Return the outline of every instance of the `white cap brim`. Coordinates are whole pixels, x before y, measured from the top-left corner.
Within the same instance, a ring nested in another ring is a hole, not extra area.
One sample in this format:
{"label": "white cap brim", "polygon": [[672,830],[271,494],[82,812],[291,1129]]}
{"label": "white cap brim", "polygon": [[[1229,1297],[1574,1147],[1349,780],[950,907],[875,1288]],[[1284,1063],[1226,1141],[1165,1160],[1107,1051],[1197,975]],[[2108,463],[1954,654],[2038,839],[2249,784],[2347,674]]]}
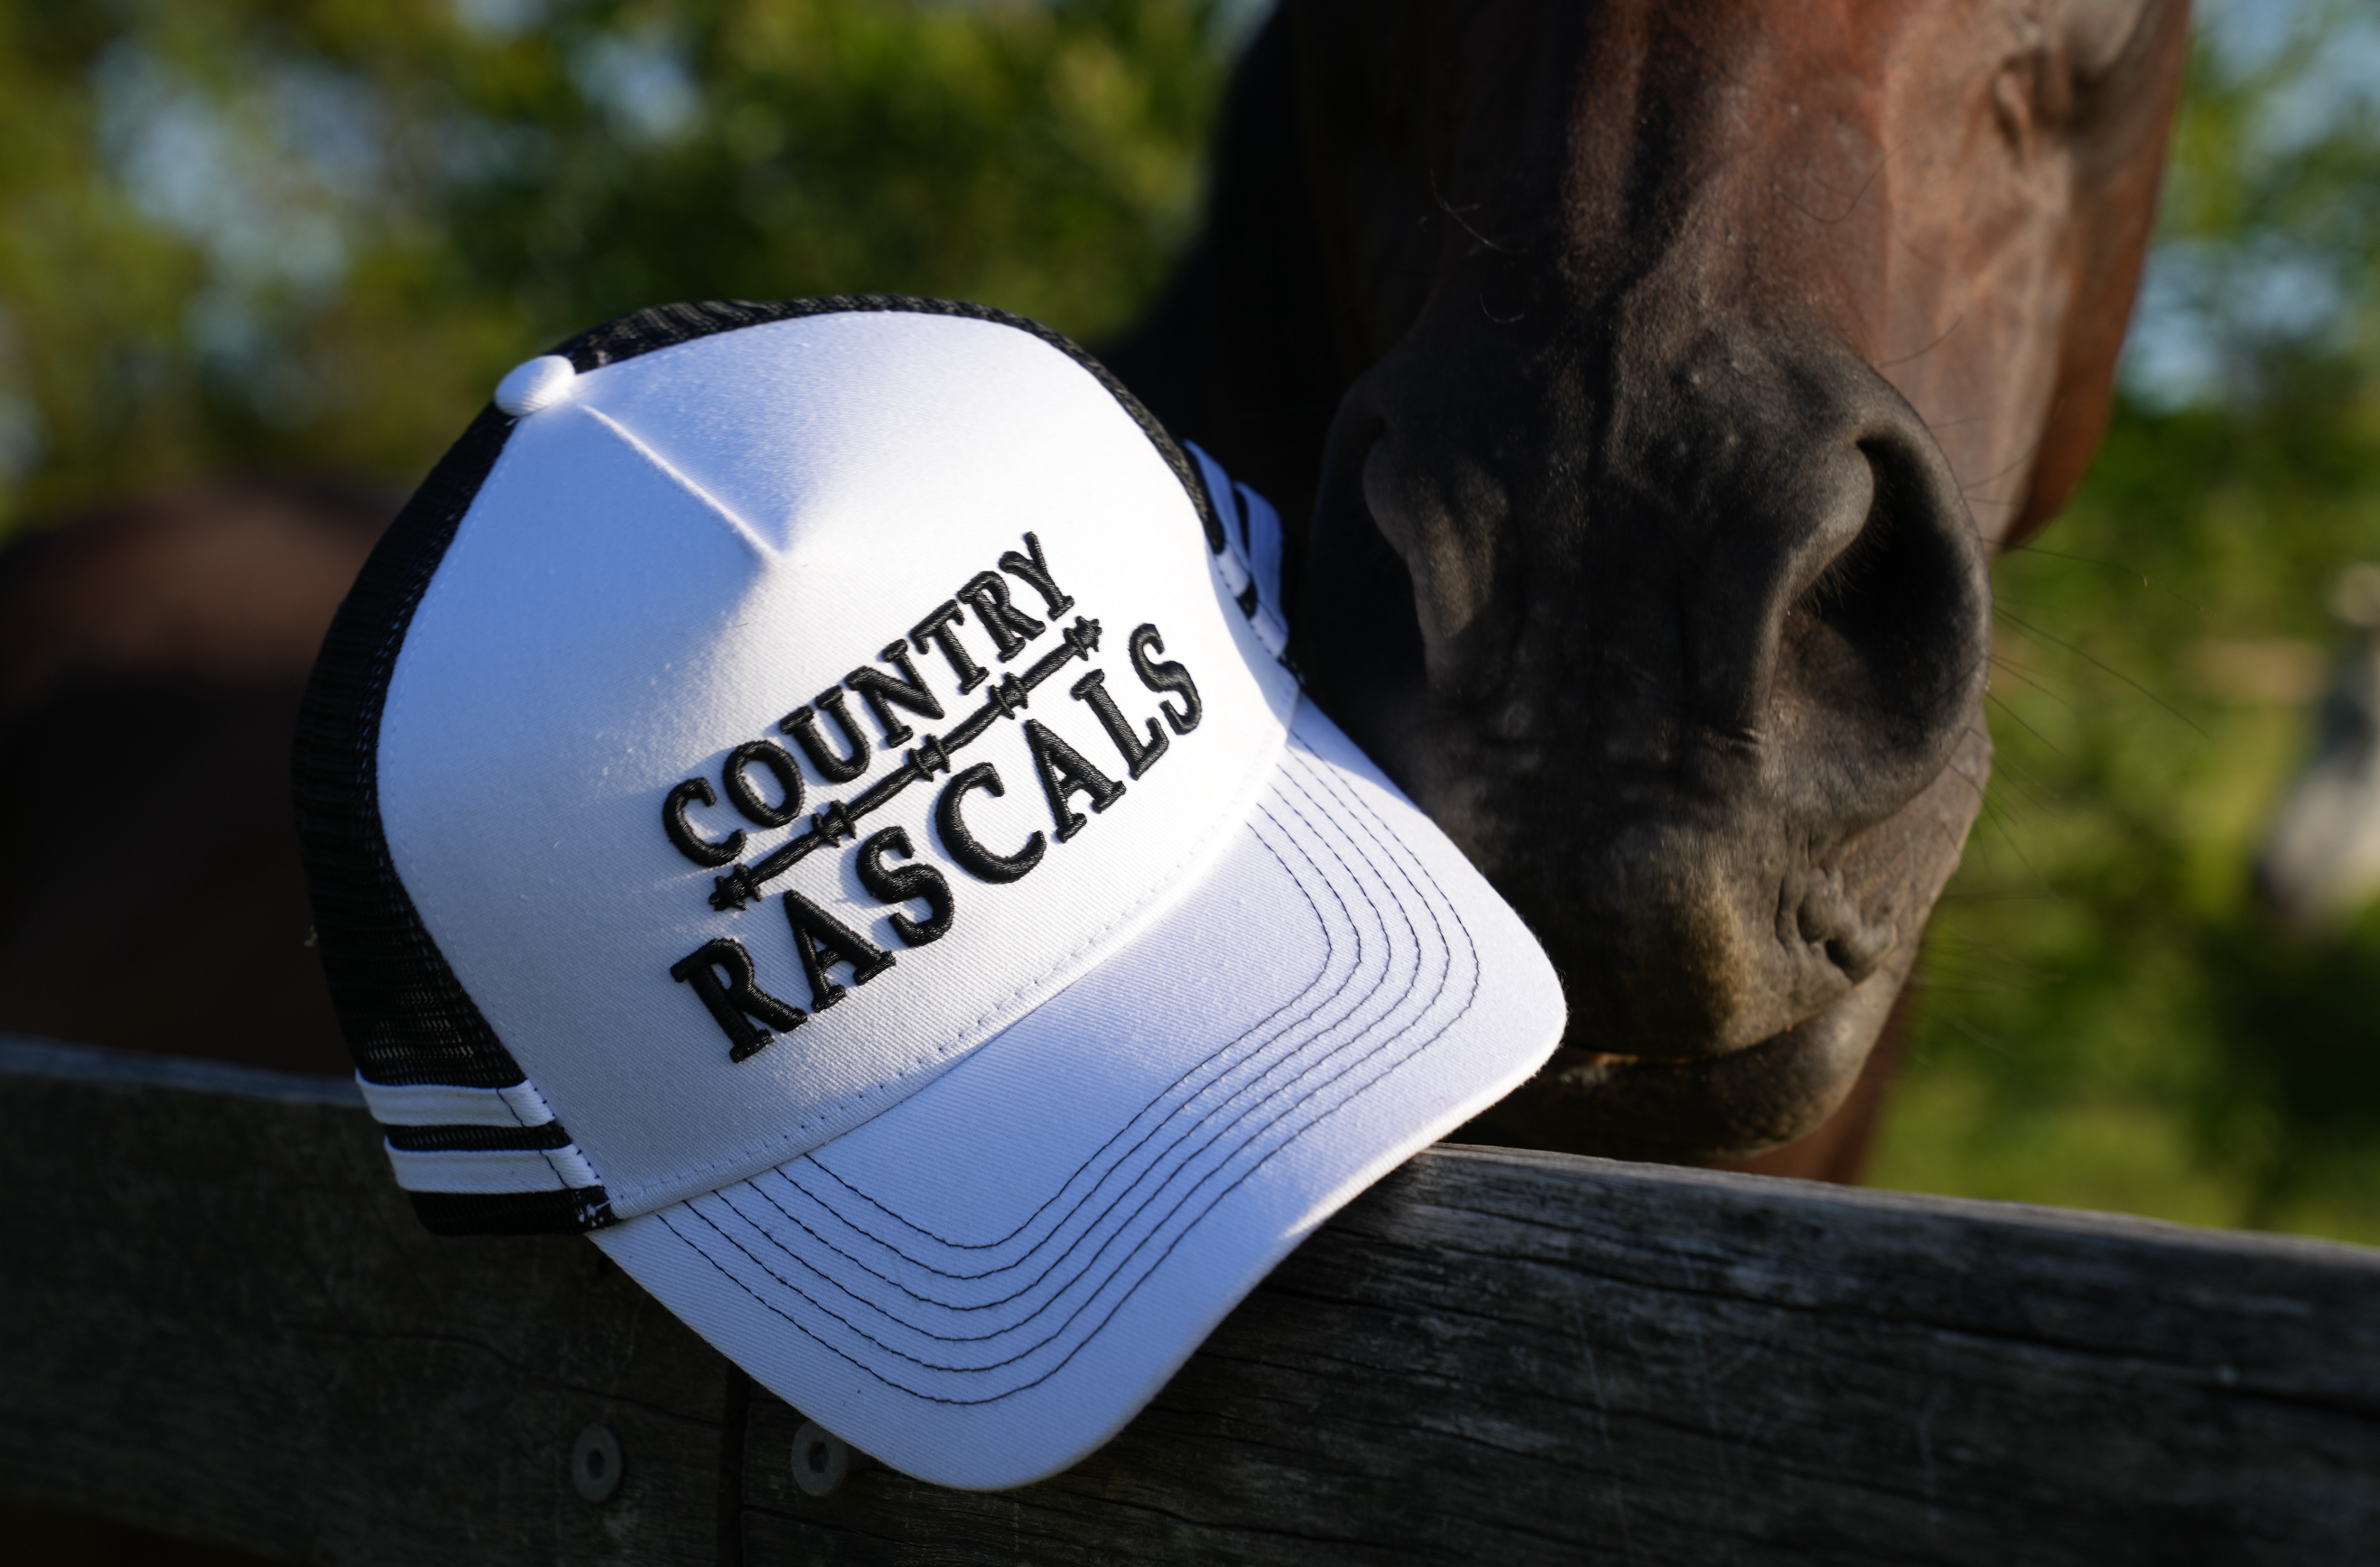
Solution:
{"label": "white cap brim", "polygon": [[1514,1087],[1548,1057],[1564,1024],[1559,984],[1536,942],[1461,854],[1311,702],[1300,702],[1281,763],[1213,869],[1131,941],[932,1083],[863,1125],[772,1171],[592,1233],[596,1243],[682,1319],[807,1416],[903,1472],[955,1488],[1002,1488],[1028,1483],[1072,1464],[1122,1428],[1218,1323],[1292,1248],[1363,1188]]}

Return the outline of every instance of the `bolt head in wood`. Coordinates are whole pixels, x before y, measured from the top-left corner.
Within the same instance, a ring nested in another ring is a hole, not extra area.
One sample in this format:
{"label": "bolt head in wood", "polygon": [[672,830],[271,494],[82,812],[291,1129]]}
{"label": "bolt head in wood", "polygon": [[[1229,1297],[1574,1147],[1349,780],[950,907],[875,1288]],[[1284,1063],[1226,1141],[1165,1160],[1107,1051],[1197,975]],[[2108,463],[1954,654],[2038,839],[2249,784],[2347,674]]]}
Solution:
{"label": "bolt head in wood", "polygon": [[805,1494],[822,1498],[838,1489],[851,1469],[852,1453],[846,1443],[813,1421],[805,1421],[795,1433],[791,1445],[791,1468],[795,1484]]}
{"label": "bolt head in wood", "polygon": [[570,1464],[574,1488],[585,1500],[598,1505],[608,1501],[618,1490],[625,1466],[623,1449],[616,1436],[604,1426],[591,1424],[583,1428],[573,1444]]}

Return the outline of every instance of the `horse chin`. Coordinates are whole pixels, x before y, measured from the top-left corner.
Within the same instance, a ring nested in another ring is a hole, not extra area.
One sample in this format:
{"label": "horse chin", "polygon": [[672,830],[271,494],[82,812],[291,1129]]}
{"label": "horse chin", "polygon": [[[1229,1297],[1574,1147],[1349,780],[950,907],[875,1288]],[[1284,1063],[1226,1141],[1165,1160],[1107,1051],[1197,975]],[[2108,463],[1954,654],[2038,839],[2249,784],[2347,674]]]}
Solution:
{"label": "horse chin", "polygon": [[1831,1005],[1763,1040],[1722,1055],[1684,1061],[1635,1057],[1563,1045],[1543,1069],[1519,1089],[1453,1134],[1451,1140],[1682,1164],[1715,1165],[1748,1157],[1801,1136],[1821,1124],[1848,1097],[1916,958],[1918,943],[1913,938],[1890,954],[1862,982]]}

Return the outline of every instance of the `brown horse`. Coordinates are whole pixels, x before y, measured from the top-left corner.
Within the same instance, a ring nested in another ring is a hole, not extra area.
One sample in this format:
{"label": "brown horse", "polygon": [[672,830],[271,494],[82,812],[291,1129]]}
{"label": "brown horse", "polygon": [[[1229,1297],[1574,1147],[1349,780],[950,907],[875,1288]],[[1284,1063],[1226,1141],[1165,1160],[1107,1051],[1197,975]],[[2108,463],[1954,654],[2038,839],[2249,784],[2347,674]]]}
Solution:
{"label": "brown horse", "polygon": [[[1279,503],[1293,524],[1297,650],[1321,698],[1474,855],[1544,937],[1569,984],[1574,1030],[1552,1070],[1475,1128],[1478,1138],[1702,1161],[1742,1154],[1802,1134],[1842,1100],[1913,960],[1918,933],[1975,810],[1988,751],[1976,711],[1988,636],[1983,556],[2042,526],[2073,486],[2099,434],[2184,55],[2182,0],[1287,0],[1245,59],[1226,114],[1211,224],[1155,317],[1116,362],[1163,418]],[[241,486],[116,508],[9,553],[0,581],[0,1029],[342,1073],[346,1060],[311,957],[285,784],[289,728],[314,646],[386,512],[370,500]],[[1824,1146],[1788,1171],[1844,1175],[1852,1164]]]}
{"label": "brown horse", "polygon": [[[2040,526],[2075,481],[2097,436],[2145,235],[2184,46],[2179,0],[1524,4],[1512,0],[1288,0],[1248,53],[1228,103],[1211,223],[1157,313],[1116,361],[1164,418],[1281,503],[1295,531],[1296,650],[1320,697],[1475,856],[1536,928],[1565,974],[1576,1025],[1553,1071],[1474,1129],[1479,1138],[1690,1160],[1735,1157],[1803,1133],[1843,1099],[1913,960],[1918,932],[1975,809],[1988,750],[1976,712],[1987,638],[1984,553]],[[378,504],[244,486],[117,509],[16,551],[0,572],[0,742],[13,759],[0,825],[0,1028],[338,1071],[345,1062],[310,958],[283,781],[288,722],[321,629],[376,530]],[[1848,1174],[1808,1143],[1795,1172]]]}
{"label": "brown horse", "polygon": [[1245,60],[1226,110],[1210,225],[1152,319],[1114,361],[1163,419],[1279,503],[1293,531],[1294,650],[1320,699],[1475,858],[1542,937],[1565,979],[1573,1023],[1552,1066],[1469,1131],[1475,1139],[1694,1162],[1739,1159],[1807,1133],[1844,1101],[1913,966],[1924,924],[1978,808],[1990,750],[1979,713],[1990,642],[1986,556],[2041,528],[2076,483],[2102,431],[2186,56],[2184,0],[1285,0]]}

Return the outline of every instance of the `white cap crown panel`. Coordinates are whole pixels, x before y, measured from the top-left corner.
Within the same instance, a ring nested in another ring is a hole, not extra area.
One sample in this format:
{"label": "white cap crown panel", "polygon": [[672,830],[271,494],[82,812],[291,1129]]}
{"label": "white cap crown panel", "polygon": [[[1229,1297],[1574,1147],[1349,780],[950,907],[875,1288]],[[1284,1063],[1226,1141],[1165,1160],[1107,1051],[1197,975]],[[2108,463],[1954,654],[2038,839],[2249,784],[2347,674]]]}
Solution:
{"label": "white cap crown panel", "polygon": [[[579,375],[568,399],[523,419],[463,523],[409,628],[382,717],[379,765],[382,816],[400,875],[440,951],[628,1214],[771,1167],[873,1116],[1014,1020],[1156,915],[1215,855],[1276,758],[1296,692],[1217,588],[1196,510],[1155,447],[1101,386],[1059,350],[1016,330],[958,318],[860,312],[782,322],[705,338]],[[681,779],[704,778],[721,803],[688,815],[706,840],[741,829],[747,867],[905,765],[856,694],[845,705],[875,748],[866,773],[838,785],[804,761],[801,819],[769,830],[731,809],[721,779],[729,750],[764,738],[801,755],[775,723],[861,665],[900,674],[878,655],[984,571],[1045,628],[1005,662],[973,608],[954,631],[990,680],[968,692],[933,644],[910,655],[944,717],[892,711],[920,735],[950,734],[984,705],[992,685],[1051,657],[1077,618],[1099,623],[1098,650],[1061,661],[1028,702],[856,825],[859,840],[893,826],[948,882],[954,916],[944,938],[912,949],[858,881],[847,841],[811,853],[740,911],[711,906],[715,870],[692,864],[663,833],[663,801]],[[762,990],[810,1015],[744,1061],[675,964],[720,937],[743,944]],[[782,896],[794,891],[895,958],[865,986],[836,966],[843,998],[821,1009],[808,986]],[[976,880],[951,858],[932,808],[957,771],[988,761],[1006,791],[966,795],[965,820],[999,853],[1043,834],[1041,861],[1005,885]],[[1083,791],[1067,799],[1084,824],[1062,843],[1023,726],[1030,718],[1123,788],[1100,812]],[[1196,683],[1201,722],[1178,735],[1160,716],[1184,704],[1137,674],[1130,639],[1145,624]],[[1156,720],[1167,747],[1136,779],[1076,683],[1095,669],[1138,734]],[[998,567],[1031,531],[1070,607],[1056,616],[1027,579]]]}

